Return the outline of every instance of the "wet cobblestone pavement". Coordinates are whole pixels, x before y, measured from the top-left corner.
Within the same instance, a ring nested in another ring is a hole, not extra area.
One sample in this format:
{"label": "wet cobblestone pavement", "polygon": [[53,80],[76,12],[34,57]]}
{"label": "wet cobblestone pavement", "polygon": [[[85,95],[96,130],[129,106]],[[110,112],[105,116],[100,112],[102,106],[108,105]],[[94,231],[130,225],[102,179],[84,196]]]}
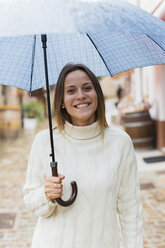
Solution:
{"label": "wet cobblestone pavement", "polygon": [[[24,131],[17,140],[9,141],[0,141],[0,248],[27,248],[31,246],[31,238],[37,218],[27,211],[23,202],[22,189],[25,182],[25,177],[27,165],[27,160],[33,138],[34,138],[35,133],[28,131]],[[145,163],[142,158],[162,154],[158,151],[154,150],[136,150],[138,162],[138,167],[141,186],[141,196],[143,208],[143,215],[144,223],[143,227],[144,239],[144,248],[165,248],[165,162],[150,164]],[[36,132],[41,128],[45,127],[45,123],[36,130]]]}

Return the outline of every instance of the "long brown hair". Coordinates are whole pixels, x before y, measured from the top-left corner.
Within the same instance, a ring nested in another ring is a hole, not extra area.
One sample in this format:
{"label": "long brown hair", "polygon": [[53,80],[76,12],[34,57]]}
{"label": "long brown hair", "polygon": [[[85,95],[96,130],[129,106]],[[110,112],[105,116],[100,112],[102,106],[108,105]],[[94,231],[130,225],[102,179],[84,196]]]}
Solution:
{"label": "long brown hair", "polygon": [[82,64],[67,64],[62,69],[57,82],[56,87],[54,101],[54,106],[55,118],[57,125],[57,127],[60,132],[64,131],[64,127],[65,121],[72,123],[70,115],[67,113],[66,109],[62,107],[64,100],[64,85],[65,79],[68,73],[78,70],[81,70],[85,72],[91,80],[96,92],[98,100],[98,106],[96,112],[96,118],[98,121],[101,127],[103,136],[104,136],[104,131],[105,127],[109,127],[106,121],[105,112],[105,105],[103,93],[97,78],[91,70],[84,65]]}

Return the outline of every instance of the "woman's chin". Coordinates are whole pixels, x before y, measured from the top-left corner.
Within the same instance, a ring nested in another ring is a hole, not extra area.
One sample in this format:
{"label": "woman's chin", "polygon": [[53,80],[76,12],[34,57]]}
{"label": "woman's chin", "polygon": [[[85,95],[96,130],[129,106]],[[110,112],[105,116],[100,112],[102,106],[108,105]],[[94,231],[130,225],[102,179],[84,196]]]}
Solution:
{"label": "woman's chin", "polygon": [[80,117],[82,118],[72,118],[72,121],[73,125],[80,126],[86,126],[94,123],[95,121],[95,117],[91,116],[93,117],[89,116],[84,116],[86,115],[82,116]]}

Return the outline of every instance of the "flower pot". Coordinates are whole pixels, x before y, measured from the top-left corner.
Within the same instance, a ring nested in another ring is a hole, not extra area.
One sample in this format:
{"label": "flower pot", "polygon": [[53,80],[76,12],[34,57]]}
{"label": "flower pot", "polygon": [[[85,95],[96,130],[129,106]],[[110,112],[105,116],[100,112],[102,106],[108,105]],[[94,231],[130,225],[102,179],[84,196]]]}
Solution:
{"label": "flower pot", "polygon": [[23,122],[24,129],[33,130],[37,127],[37,119],[35,118],[25,118],[24,117]]}

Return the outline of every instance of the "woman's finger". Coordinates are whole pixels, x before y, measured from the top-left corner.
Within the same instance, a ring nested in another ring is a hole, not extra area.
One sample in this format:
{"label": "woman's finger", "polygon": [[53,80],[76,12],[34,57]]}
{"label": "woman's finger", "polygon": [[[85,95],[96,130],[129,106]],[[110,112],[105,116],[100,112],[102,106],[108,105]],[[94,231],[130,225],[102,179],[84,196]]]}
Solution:
{"label": "woman's finger", "polygon": [[61,179],[62,180],[66,177],[60,174],[58,175],[60,176],[56,177],[51,176],[53,177],[48,177],[44,180],[47,182],[57,183],[61,183]]}
{"label": "woman's finger", "polygon": [[57,189],[55,188],[60,189],[64,186],[60,183],[56,183],[46,182],[45,185],[46,188],[50,188]]}
{"label": "woman's finger", "polygon": [[48,177],[44,180],[47,182],[56,183],[61,183],[61,179],[58,177]]}
{"label": "woman's finger", "polygon": [[61,198],[63,194],[62,193],[60,194],[54,194],[51,193],[47,194],[47,197],[51,200],[59,198]]}
{"label": "woman's finger", "polygon": [[45,189],[45,193],[56,194],[61,194],[62,193],[62,189],[59,189],[55,188],[57,189],[47,188]]}

